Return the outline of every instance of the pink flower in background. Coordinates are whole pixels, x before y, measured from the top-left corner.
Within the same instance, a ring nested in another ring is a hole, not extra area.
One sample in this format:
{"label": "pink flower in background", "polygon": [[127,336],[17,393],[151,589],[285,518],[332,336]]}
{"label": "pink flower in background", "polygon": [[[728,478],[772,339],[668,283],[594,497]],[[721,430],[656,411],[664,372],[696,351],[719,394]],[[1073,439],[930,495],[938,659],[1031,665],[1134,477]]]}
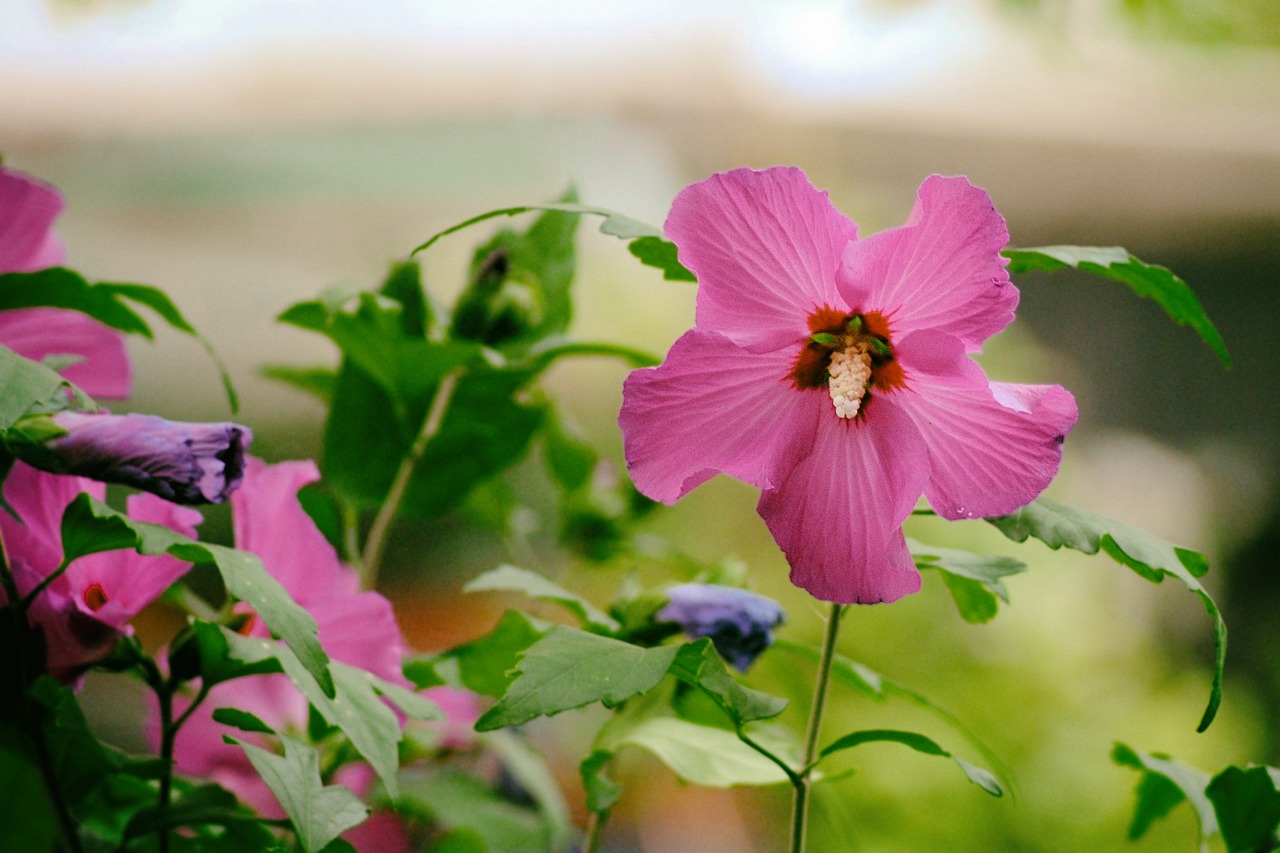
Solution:
{"label": "pink flower in background", "polygon": [[[120,634],[132,632],[127,623],[189,569],[189,565],[169,556],[144,556],[132,551],[111,551],[81,557],[39,594],[28,613],[30,621],[42,629],[46,638],[48,672],[65,681],[75,681],[87,666],[107,653]],[[20,592],[25,596],[62,563],[61,519],[66,506],[82,491],[101,499],[106,489],[102,484],[82,478],[43,473],[18,462],[4,482],[3,495],[19,516],[19,520],[0,510],[0,533]],[[133,519],[161,524],[191,537],[200,513],[145,494],[129,497],[126,510]],[[8,601],[0,590],[0,604]]]}
{"label": "pink flower in background", "polygon": [[1057,472],[1063,438],[1078,417],[1073,397],[1059,386],[992,383],[970,356],[1013,319],[1018,296],[999,253],[1008,241],[1007,228],[986,193],[963,178],[929,177],[906,225],[859,240],[854,225],[795,167],[721,173],[683,190],[674,203],[664,229],[699,282],[695,328],[676,341],[662,366],[634,371],[626,380],[620,422],[628,467],[640,491],[670,504],[720,471],[763,489],[757,509],[790,562],[792,582],[821,599],[845,603],[890,602],[919,589],[920,580],[905,544],[901,526],[923,493],[938,514],[951,520],[1007,513],[1037,497]]}
{"label": "pink flower in background", "polygon": [[[38,360],[51,356],[70,356],[77,360],[60,370],[65,377],[93,396],[114,399],[128,397],[131,385],[131,368],[121,334],[79,312],[54,308],[33,308],[0,312],[0,344],[27,358]],[[23,174],[0,166],[0,274],[12,272],[30,272],[61,264],[65,259],[65,250],[51,226],[64,205],[56,190]]]}
{"label": "pink flower in background", "polygon": [[[297,500],[298,489],[320,478],[314,462],[295,461],[269,465],[254,457],[246,460],[243,484],[231,497],[236,547],[259,555],[265,567],[316,620],[321,644],[333,660],[366,670],[386,680],[406,686],[401,661],[407,650],[389,601],[376,592],[360,592],[357,574],[345,565]],[[213,721],[212,712],[219,706],[249,711],[279,731],[306,731],[309,704],[284,674],[241,678],[215,686],[181,729],[175,745],[176,766],[184,774],[210,778],[234,792],[241,800],[271,818],[284,816],[274,796],[260,779],[240,747],[222,742],[223,733],[250,740],[253,736]],[[269,636],[266,627],[252,613],[244,631],[255,636]],[[158,726],[153,718],[152,737],[158,743]]]}

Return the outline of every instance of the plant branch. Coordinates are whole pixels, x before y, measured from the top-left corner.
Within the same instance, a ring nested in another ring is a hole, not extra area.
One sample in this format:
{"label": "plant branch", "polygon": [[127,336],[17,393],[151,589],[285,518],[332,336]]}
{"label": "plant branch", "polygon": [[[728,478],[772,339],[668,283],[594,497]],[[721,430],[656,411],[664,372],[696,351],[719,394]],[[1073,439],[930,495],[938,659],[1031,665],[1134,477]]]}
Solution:
{"label": "plant branch", "polygon": [[825,633],[806,733],[801,772],[793,783],[794,789],[790,853],[801,853],[805,850],[811,781],[830,679],[831,667],[835,654],[840,621],[844,606],[833,602]]}

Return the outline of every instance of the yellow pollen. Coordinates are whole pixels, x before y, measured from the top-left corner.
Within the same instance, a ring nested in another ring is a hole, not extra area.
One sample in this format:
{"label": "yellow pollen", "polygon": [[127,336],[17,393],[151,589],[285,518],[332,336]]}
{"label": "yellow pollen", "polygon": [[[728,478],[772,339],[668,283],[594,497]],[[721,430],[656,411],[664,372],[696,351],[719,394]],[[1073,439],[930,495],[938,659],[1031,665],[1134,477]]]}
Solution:
{"label": "yellow pollen", "polygon": [[851,419],[857,415],[871,378],[872,370],[871,357],[864,344],[854,344],[839,352],[833,353],[828,366],[829,380],[829,392],[837,414],[840,418]]}

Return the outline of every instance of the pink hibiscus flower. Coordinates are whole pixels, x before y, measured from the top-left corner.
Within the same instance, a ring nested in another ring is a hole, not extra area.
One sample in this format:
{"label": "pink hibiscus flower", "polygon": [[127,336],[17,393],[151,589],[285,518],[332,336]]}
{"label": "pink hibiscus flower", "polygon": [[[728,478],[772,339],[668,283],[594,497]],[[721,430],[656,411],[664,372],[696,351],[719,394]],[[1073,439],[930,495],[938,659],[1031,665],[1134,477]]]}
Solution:
{"label": "pink hibiscus flower", "polygon": [[844,603],[890,602],[919,589],[920,583],[901,528],[922,493],[938,514],[951,520],[1007,513],[1037,497],[1058,471],[1063,438],[1078,417],[1074,398],[1059,386],[991,383],[970,356],[1013,319],[1018,296],[999,253],[1009,240],[1005,224],[985,192],[960,177],[931,176],[923,183],[907,225],[859,240],[854,225],[796,167],[721,173],[680,192],[664,228],[699,281],[695,328],[676,341],[662,366],[635,371],[627,378],[620,418],[628,467],[640,491],[671,504],[719,471],[763,489],[757,509],[789,560],[792,582],[821,599]]}
{"label": "pink hibiscus flower", "polygon": [[[51,356],[72,356],[78,359],[59,372],[92,396],[113,399],[128,397],[131,385],[131,367],[121,334],[77,311],[53,308],[33,308],[0,312],[0,344],[27,358],[38,360]],[[64,205],[56,190],[23,174],[0,167],[0,273],[34,271],[61,264],[65,259],[65,249],[51,226]]]}
{"label": "pink hibiscus flower", "polygon": [[[130,621],[189,569],[189,565],[169,556],[147,557],[131,551],[111,551],[80,557],[36,597],[27,618],[42,629],[47,643],[47,669],[54,676],[74,684],[86,667],[107,653],[119,635],[131,633]],[[18,461],[4,483],[4,496],[21,520],[0,510],[0,535],[20,593],[26,596],[62,564],[61,519],[66,506],[82,491],[102,500],[106,486],[88,479],[43,473]],[[164,525],[191,537],[200,514],[145,493],[129,497],[126,509],[132,518]],[[0,605],[9,603],[0,589]]]}
{"label": "pink hibiscus flower", "polygon": [[[376,592],[360,592],[356,573],[344,564],[296,498],[299,488],[320,478],[314,462],[298,461],[268,465],[258,458],[247,458],[242,486],[231,497],[236,547],[259,555],[267,569],[317,621],[320,642],[333,660],[361,668],[396,684],[407,685],[402,672],[402,658],[407,650],[389,601]],[[268,817],[283,817],[283,810],[251,765],[241,748],[222,741],[224,733],[246,741],[255,737],[212,720],[213,709],[232,706],[254,714],[280,732],[306,732],[309,704],[284,675],[249,676],[216,685],[183,726],[175,743],[175,766],[184,774],[210,778],[234,792],[243,801]],[[255,636],[270,636],[266,628],[253,614],[243,631]],[[151,737],[159,744],[158,714],[153,715]]]}

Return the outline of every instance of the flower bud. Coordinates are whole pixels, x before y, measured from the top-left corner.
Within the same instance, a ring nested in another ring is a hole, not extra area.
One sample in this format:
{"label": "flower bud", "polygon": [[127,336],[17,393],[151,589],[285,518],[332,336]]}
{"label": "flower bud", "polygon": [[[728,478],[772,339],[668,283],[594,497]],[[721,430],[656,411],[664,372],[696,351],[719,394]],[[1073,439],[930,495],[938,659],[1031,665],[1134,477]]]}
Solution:
{"label": "flower bud", "polygon": [[771,599],[741,589],[708,584],[683,584],[671,588],[668,593],[669,603],[656,614],[657,621],[676,623],[690,640],[709,636],[720,655],[740,671],[746,671],[756,658],[772,643],[772,629],[784,622],[784,614],[780,606]]}
{"label": "flower bud", "polygon": [[116,415],[63,410],[52,415],[35,415],[23,419],[4,437],[8,450],[34,467],[58,474],[76,475],[140,488],[178,504],[220,503],[240,484],[244,469],[244,452],[252,437],[250,429],[231,423],[183,423],[143,414]]}

